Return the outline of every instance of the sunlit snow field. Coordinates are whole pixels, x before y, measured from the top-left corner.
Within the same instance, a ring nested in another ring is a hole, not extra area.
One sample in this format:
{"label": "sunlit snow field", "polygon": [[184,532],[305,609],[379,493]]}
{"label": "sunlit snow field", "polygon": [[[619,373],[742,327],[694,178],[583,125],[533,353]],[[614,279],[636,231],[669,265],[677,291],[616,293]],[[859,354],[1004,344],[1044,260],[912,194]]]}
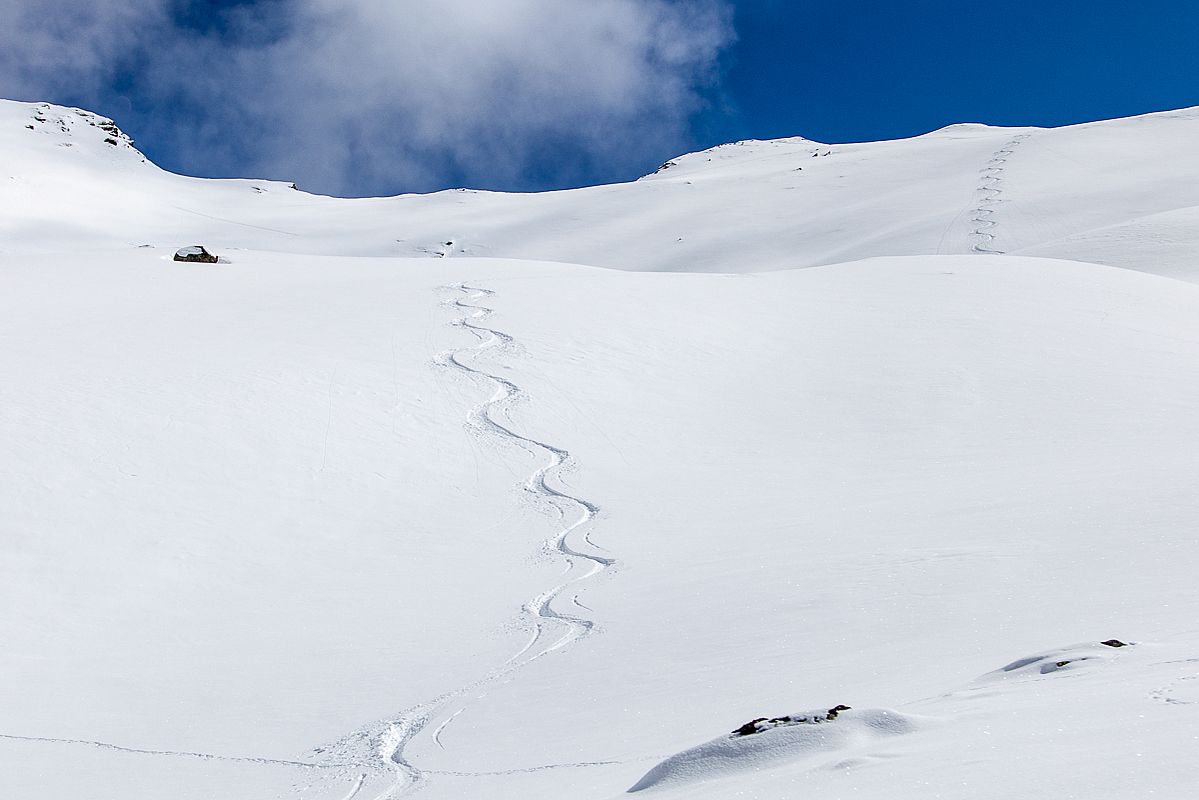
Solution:
{"label": "sunlit snow field", "polygon": [[[1199,561],[1199,285],[1199,114],[1193,110],[1052,130],[958,126],[904,142],[827,146],[801,139],[744,143],[688,156],[639,182],[534,196],[459,191],[370,201],[315,197],[274,182],[197,180],[164,173],[76,110],[3,102],[0,116],[0,796],[51,800],[501,798],[727,797],[1189,797],[1199,782],[1199,598],[1193,588]],[[837,718],[730,737],[745,722],[843,706]],[[174,263],[175,249],[199,243],[221,255],[217,265]]]}

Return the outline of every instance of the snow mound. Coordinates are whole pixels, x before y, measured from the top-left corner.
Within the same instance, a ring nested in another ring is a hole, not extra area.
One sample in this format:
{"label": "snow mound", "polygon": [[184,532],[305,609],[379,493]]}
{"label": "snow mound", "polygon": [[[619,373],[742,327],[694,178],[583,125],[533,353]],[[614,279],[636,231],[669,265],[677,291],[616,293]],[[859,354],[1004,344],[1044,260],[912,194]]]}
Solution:
{"label": "snow mound", "polygon": [[841,761],[847,753],[881,740],[912,733],[920,728],[921,721],[892,709],[845,710],[828,720],[826,710],[786,715],[796,722],[768,727],[750,735],[729,734],[671,756],[654,767],[629,789],[629,793],[677,787],[687,784],[735,776],[741,773],[761,770],[831,753]]}
{"label": "snow mound", "polygon": [[1118,639],[1110,639],[1103,642],[1089,642],[1051,650],[1016,660],[981,677],[978,682],[1006,681],[1015,678],[1026,678],[1049,674],[1064,670],[1074,670],[1096,666],[1112,659],[1118,649],[1131,645]]}

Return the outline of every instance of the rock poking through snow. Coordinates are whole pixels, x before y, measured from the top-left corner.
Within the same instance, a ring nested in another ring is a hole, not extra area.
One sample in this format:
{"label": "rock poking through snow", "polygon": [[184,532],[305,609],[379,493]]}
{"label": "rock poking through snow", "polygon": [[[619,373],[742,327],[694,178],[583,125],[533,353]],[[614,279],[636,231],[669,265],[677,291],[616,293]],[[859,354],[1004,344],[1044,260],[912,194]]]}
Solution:
{"label": "rock poking through snow", "polygon": [[750,735],[774,728],[800,724],[817,724],[835,720],[841,711],[852,710],[849,706],[839,704],[825,712],[815,712],[771,718],[757,718],[746,723],[732,732],[731,736],[745,736]]}
{"label": "rock poking through snow", "polygon": [[178,262],[213,263],[218,263],[218,257],[208,251],[201,245],[180,248],[174,255],[174,260]]}
{"label": "rock poking through snow", "polygon": [[668,788],[676,788],[791,765],[834,763],[868,752],[879,741],[915,732],[923,726],[921,719],[886,709],[852,710],[845,706],[837,706],[825,712],[813,711],[776,718],[756,720],[748,725],[766,725],[753,731],[756,735],[743,735],[735,732],[673,755],[656,765],[627,791],[631,793]]}
{"label": "rock poking through snow", "polygon": [[1100,642],[1088,642],[1048,651],[1022,658],[1008,664],[981,677],[979,682],[990,682],[1052,674],[1068,666],[1072,670],[1084,668],[1099,666],[1118,656],[1109,652],[1109,648],[1123,648],[1131,645],[1116,639],[1111,639]]}

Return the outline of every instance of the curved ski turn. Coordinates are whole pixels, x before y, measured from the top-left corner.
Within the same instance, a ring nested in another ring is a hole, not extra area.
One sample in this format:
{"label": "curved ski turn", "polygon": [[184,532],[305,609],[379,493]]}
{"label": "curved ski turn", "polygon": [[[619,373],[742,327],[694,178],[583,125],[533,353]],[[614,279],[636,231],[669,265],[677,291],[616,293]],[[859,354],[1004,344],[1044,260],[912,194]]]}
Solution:
{"label": "curved ski turn", "polygon": [[356,765],[354,769],[369,770],[378,780],[391,773],[389,783],[374,800],[393,800],[417,792],[432,774],[456,774],[421,770],[407,757],[408,746],[436,720],[445,717],[433,731],[438,746],[446,727],[464,713],[464,704],[447,716],[447,707],[466,693],[475,691],[595,632],[595,620],[581,614],[558,609],[555,604],[562,597],[581,612],[590,610],[577,600],[577,585],[615,566],[616,559],[599,554],[588,533],[601,510],[598,505],[567,490],[560,477],[576,465],[568,450],[519,432],[508,416],[509,408],[528,397],[517,384],[480,366],[483,355],[515,345],[513,336],[482,324],[494,311],[476,302],[495,294],[490,290],[460,284],[443,288],[463,294],[447,303],[463,314],[449,324],[467,330],[477,339],[475,346],[443,352],[434,359],[434,364],[454,370],[494,389],[492,395],[469,411],[466,422],[472,432],[516,446],[545,459],[523,484],[524,495],[538,507],[555,514],[563,524],[543,545],[545,552],[560,557],[565,564],[562,580],[524,603],[520,614],[530,634],[528,642],[505,662],[477,680],[404,711],[392,719],[369,726],[320,751],[322,757]]}

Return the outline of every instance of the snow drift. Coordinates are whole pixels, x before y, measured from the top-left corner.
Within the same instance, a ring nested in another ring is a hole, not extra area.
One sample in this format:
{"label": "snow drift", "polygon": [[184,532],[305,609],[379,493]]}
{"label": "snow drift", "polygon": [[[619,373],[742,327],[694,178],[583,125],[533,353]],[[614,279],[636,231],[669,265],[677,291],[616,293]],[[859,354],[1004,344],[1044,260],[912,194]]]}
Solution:
{"label": "snow drift", "polygon": [[663,788],[679,788],[689,783],[735,777],[742,773],[767,769],[772,765],[791,764],[803,759],[835,753],[840,759],[856,748],[868,747],[881,739],[913,732],[919,728],[918,721],[891,710],[852,710],[841,713],[835,720],[818,721],[820,712],[806,712],[794,715],[809,721],[774,727],[752,736],[724,736],[670,757],[652,769],[627,791],[631,793]]}

